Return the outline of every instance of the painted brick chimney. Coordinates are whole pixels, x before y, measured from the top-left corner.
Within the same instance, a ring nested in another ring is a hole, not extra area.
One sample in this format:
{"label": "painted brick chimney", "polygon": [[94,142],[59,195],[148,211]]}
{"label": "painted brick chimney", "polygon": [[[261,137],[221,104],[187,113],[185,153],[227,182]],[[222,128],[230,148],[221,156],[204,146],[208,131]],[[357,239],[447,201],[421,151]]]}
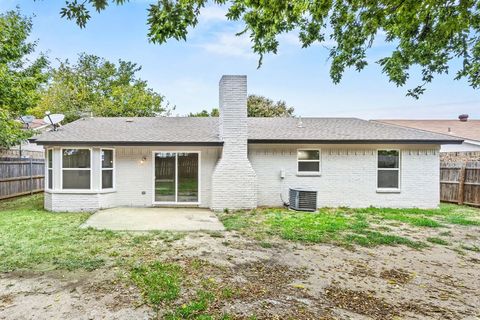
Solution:
{"label": "painted brick chimney", "polygon": [[223,75],[219,84],[219,131],[220,137],[223,141],[222,155],[216,166],[212,179],[212,209],[216,210],[231,209],[246,209],[255,208],[257,204],[257,190],[256,175],[248,159],[248,134],[247,111],[247,77],[240,75]]}

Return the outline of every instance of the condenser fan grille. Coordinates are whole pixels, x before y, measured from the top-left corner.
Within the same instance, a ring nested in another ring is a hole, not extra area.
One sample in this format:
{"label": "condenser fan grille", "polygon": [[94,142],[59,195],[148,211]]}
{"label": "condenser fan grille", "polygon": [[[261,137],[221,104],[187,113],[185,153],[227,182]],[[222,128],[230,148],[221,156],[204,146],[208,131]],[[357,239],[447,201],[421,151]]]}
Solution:
{"label": "condenser fan grille", "polygon": [[317,207],[317,191],[289,188],[289,208],[294,210],[305,211],[316,211]]}

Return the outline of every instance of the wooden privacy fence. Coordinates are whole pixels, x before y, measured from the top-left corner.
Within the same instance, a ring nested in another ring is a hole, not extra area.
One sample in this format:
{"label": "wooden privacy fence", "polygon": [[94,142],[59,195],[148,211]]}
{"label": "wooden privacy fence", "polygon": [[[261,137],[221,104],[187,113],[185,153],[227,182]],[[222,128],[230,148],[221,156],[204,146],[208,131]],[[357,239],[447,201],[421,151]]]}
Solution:
{"label": "wooden privacy fence", "polygon": [[43,159],[30,159],[0,158],[0,200],[13,197],[44,191],[44,177],[45,163]]}
{"label": "wooden privacy fence", "polygon": [[[178,173],[179,177],[186,178],[192,178],[197,177],[198,173],[198,157],[187,157],[180,159],[179,157],[178,166]],[[170,178],[175,176],[175,158],[166,160],[162,159],[164,161],[155,161],[155,177],[161,179]]]}
{"label": "wooden privacy fence", "polygon": [[480,206],[480,161],[471,161],[467,162],[442,162],[440,168],[440,197],[441,201],[478,206]]}

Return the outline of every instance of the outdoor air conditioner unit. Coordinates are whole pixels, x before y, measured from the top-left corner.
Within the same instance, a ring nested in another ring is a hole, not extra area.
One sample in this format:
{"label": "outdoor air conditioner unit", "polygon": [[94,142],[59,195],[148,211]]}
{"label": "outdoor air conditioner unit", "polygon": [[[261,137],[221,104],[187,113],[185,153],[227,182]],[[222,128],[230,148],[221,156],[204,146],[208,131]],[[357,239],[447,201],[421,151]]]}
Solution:
{"label": "outdoor air conditioner unit", "polygon": [[301,189],[302,188],[289,188],[289,208],[294,210],[303,211],[317,211],[317,191]]}

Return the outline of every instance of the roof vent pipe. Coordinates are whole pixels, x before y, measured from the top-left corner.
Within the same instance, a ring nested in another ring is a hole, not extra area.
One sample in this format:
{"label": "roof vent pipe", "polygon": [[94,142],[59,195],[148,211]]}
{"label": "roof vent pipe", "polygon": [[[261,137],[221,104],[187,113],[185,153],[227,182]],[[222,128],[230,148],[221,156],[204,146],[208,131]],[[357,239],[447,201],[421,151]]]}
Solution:
{"label": "roof vent pipe", "polygon": [[467,114],[462,114],[458,116],[458,117],[461,122],[466,122],[468,119],[469,115]]}
{"label": "roof vent pipe", "polygon": [[298,119],[297,126],[298,128],[302,128],[304,127],[303,122],[301,117],[300,115]]}

